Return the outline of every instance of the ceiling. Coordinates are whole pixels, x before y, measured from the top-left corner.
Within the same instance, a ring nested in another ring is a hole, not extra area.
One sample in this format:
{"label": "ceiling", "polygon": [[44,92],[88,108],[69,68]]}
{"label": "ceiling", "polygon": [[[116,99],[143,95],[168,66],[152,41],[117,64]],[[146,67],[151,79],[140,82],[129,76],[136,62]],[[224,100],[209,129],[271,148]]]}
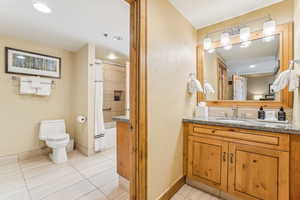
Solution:
{"label": "ceiling", "polygon": [[221,22],[231,18],[233,18],[247,13],[282,1],[284,0],[168,0],[173,4],[175,8],[180,11],[182,15],[186,17],[194,27],[198,29],[207,26]]}
{"label": "ceiling", "polygon": [[[39,42],[72,51],[76,51],[89,42],[95,43],[98,48],[106,49],[104,54],[108,54],[114,52],[122,59],[128,58],[129,52],[129,31],[130,15],[129,5],[123,0],[42,0],[54,11],[50,14],[43,14],[37,11],[33,7],[33,0],[0,0],[0,34],[6,35]],[[120,36],[124,39],[120,41],[110,39],[103,37],[103,33],[107,33],[112,36]]]}

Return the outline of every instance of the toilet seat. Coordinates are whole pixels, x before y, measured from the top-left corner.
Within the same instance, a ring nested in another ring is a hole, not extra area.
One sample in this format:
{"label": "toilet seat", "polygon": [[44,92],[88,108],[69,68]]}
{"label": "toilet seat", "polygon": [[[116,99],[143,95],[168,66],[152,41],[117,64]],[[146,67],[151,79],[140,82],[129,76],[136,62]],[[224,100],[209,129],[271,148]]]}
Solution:
{"label": "toilet seat", "polygon": [[46,140],[49,141],[56,141],[69,140],[70,137],[69,134],[65,133],[52,133],[52,134],[47,136]]}

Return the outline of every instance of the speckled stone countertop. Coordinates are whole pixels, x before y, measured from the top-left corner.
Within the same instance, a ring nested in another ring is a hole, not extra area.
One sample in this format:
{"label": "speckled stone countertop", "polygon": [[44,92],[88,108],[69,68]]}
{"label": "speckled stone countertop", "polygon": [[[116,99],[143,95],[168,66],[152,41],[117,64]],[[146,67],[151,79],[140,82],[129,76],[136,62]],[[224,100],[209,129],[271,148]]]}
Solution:
{"label": "speckled stone countertop", "polygon": [[218,119],[214,118],[204,119],[200,118],[196,118],[190,117],[192,118],[185,118],[184,117],[183,122],[199,124],[205,125],[222,126],[236,128],[242,128],[246,129],[263,131],[280,133],[295,134],[300,134],[300,128],[299,126],[295,126],[291,124],[269,123],[271,122],[262,122],[254,120],[247,120],[241,121],[243,120],[238,120],[235,122],[234,120]]}
{"label": "speckled stone countertop", "polygon": [[130,123],[128,122],[130,121],[128,116],[118,116],[111,118],[115,121],[118,121]]}

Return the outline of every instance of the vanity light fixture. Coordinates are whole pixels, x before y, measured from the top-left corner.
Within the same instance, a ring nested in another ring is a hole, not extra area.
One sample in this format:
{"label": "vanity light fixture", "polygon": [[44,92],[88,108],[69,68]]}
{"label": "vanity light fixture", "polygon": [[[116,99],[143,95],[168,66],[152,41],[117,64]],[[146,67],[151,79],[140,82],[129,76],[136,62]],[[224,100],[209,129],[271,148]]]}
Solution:
{"label": "vanity light fixture", "polygon": [[244,27],[246,28],[241,28],[240,31],[240,40],[243,42],[245,42],[249,40],[250,38],[250,28],[248,27]]}
{"label": "vanity light fixture", "polygon": [[246,48],[250,46],[251,42],[250,39],[249,41],[251,35],[250,30],[250,28],[249,27],[245,27],[245,28],[240,29],[240,38],[241,42],[242,42],[240,47],[242,48]]}
{"label": "vanity light fixture", "polygon": [[230,43],[230,34],[227,32],[223,33],[221,35],[221,43],[224,47],[229,45]]}
{"label": "vanity light fixture", "polygon": [[255,65],[250,65],[249,68],[255,68],[257,66]]}
{"label": "vanity light fixture", "polygon": [[266,36],[270,36],[274,34],[276,30],[276,22],[273,20],[268,20],[270,21],[266,21],[263,25],[263,35]]}
{"label": "vanity light fixture", "polygon": [[204,48],[206,50],[208,50],[212,48],[212,42],[211,38],[205,38],[203,42]]}
{"label": "vanity light fixture", "polygon": [[114,53],[110,53],[107,57],[108,59],[113,60],[117,59],[117,57]]}
{"label": "vanity light fixture", "polygon": [[40,1],[36,1],[33,3],[33,7],[38,11],[45,14],[49,14],[53,12],[52,11],[50,7],[45,3]]}

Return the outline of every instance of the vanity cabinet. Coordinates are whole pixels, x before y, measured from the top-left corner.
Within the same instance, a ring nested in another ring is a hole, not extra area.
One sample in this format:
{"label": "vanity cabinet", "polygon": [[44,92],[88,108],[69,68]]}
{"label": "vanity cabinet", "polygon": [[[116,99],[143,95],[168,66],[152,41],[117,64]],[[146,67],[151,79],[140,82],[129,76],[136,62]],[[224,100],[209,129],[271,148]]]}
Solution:
{"label": "vanity cabinet", "polygon": [[288,156],[289,158],[289,153],[265,149],[264,148],[232,143],[233,144],[229,144],[229,157],[228,180],[228,192],[236,196],[242,197],[242,199],[259,200],[261,199],[266,200],[289,199],[288,187],[289,163]]}
{"label": "vanity cabinet", "polygon": [[194,179],[205,183],[209,185],[217,188],[227,190],[227,168],[228,164],[227,163],[228,143],[217,140],[197,137],[191,136],[189,139],[189,151],[188,156],[189,160],[188,171],[188,176]]}
{"label": "vanity cabinet", "polygon": [[185,148],[186,174],[188,179],[204,184],[227,193],[242,200],[289,200],[289,172],[290,138],[288,134],[283,134],[234,128],[223,127],[192,124],[185,124],[186,143]]}

